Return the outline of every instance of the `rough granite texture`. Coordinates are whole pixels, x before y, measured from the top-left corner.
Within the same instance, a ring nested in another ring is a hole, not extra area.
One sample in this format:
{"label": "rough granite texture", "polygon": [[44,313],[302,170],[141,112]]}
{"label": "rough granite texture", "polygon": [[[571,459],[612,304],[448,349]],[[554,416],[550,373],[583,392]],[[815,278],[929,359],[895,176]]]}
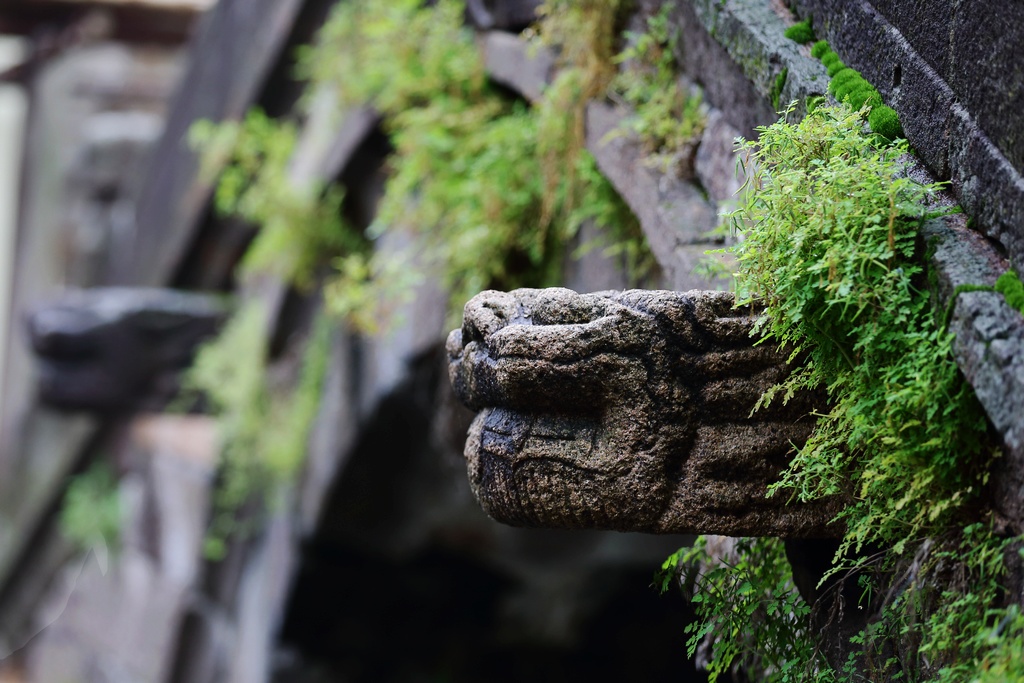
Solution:
{"label": "rough granite texture", "polygon": [[[783,36],[786,25],[766,2],[691,0],[672,4],[672,21],[681,31],[677,55],[684,71],[704,88],[709,100],[720,108],[731,124],[746,137],[756,137],[754,127],[773,123],[778,118],[775,110],[785,108],[789,102],[796,101],[795,116],[803,116],[807,97],[824,95],[829,79],[818,62],[803,48]],[[777,81],[785,71],[785,79],[778,95],[779,106],[775,107],[772,101]]]}
{"label": "rough granite texture", "polygon": [[[954,348],[960,367],[997,431],[1002,435],[1006,451],[1005,456],[998,461],[994,478],[994,502],[997,509],[1016,533],[1024,532],[1024,424],[1021,419],[1021,408],[1024,404],[1024,356],[1019,352],[1024,346],[1024,316],[1007,305],[999,292],[963,292],[956,297],[951,311],[950,328],[955,334]],[[931,265],[936,275],[936,297],[943,307],[949,306],[956,287],[963,285],[992,285],[1007,267],[980,235],[966,228],[963,215],[954,215],[925,224],[922,232],[931,252]]]}
{"label": "rough granite texture", "polygon": [[463,326],[448,337],[449,375],[458,397],[477,414],[465,448],[472,490],[486,511],[498,521],[519,526],[755,536],[808,537],[835,535],[839,529],[829,524],[841,506],[836,498],[810,505],[789,504],[785,497],[766,498],[766,488],[786,465],[795,445],[804,442],[813,426],[810,410],[825,408],[823,395],[808,393],[750,414],[763,392],[789,374],[785,352],[768,345],[756,345],[751,333],[756,311],[734,308],[732,294],[720,292],[633,291],[591,294],[558,289],[481,292],[466,305]]}

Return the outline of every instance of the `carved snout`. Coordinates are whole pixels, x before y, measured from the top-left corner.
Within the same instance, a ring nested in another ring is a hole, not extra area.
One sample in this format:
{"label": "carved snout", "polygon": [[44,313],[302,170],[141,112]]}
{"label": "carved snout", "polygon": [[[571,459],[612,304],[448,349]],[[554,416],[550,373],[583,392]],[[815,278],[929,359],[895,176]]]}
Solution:
{"label": "carved snout", "polygon": [[465,450],[472,489],[485,510],[496,520],[516,525],[738,535],[808,536],[825,534],[837,509],[834,501],[812,506],[787,506],[782,498],[766,499],[767,489],[814,426],[808,415],[822,397],[814,391],[796,397],[790,404],[751,414],[762,393],[788,375],[787,352],[757,342],[753,334],[756,311],[734,309],[731,295],[719,292],[632,292],[580,294],[564,289],[483,292],[466,304],[464,325],[448,337],[449,374],[456,394],[479,414],[471,427]]}

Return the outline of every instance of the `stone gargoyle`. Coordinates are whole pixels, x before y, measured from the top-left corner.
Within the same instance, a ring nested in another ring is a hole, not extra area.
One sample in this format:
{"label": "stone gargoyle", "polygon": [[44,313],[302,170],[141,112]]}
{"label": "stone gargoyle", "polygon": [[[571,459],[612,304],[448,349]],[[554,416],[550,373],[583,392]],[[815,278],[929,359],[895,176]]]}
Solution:
{"label": "stone gargoyle", "polygon": [[26,322],[30,344],[37,361],[39,398],[45,403],[58,408],[94,411],[113,411],[137,408],[147,400],[166,400],[176,387],[173,377],[190,363],[197,346],[216,332],[228,314],[228,307],[224,297],[153,288],[97,288],[69,291],[55,301],[38,307],[28,314]]}
{"label": "stone gargoyle", "polygon": [[812,411],[826,409],[824,393],[808,392],[752,412],[763,392],[789,375],[788,351],[752,337],[757,311],[735,307],[732,294],[721,292],[630,291],[581,294],[565,289],[522,289],[511,292],[484,291],[466,303],[463,326],[448,336],[449,375],[458,398],[478,414],[471,427],[465,449],[471,486],[479,502],[495,520],[517,526],[798,538],[835,536],[832,521],[842,504],[837,498],[803,505],[765,492],[813,429]]}

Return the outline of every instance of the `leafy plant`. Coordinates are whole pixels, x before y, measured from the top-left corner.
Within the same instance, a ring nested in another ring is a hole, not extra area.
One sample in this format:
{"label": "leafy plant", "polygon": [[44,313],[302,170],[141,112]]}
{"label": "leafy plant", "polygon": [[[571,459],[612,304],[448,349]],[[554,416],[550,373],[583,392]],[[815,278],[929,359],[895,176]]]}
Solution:
{"label": "leafy plant", "polygon": [[722,552],[722,548],[710,549],[708,537],[700,536],[691,548],[682,550],[670,557],[663,566],[659,583],[663,593],[678,574],[699,620],[686,627],[688,655],[704,661],[711,683],[726,673],[741,673],[746,679],[774,683],[824,680],[828,667],[815,650],[808,606],[794,587],[782,540],[769,538],[734,539],[735,545]]}
{"label": "leafy plant", "polygon": [[213,520],[206,541],[206,554],[213,559],[220,559],[225,551],[225,541],[233,533],[244,532],[253,521],[244,519],[243,509],[254,502],[259,508],[269,503],[283,484],[291,481],[303,461],[309,429],[318,409],[325,372],[330,329],[327,317],[319,319],[308,342],[295,390],[270,385],[267,372],[267,316],[259,303],[250,303],[235,313],[217,338],[201,347],[185,379],[184,391],[205,397],[218,418],[221,446],[219,482],[215,492]]}
{"label": "leafy plant", "polygon": [[[928,200],[935,187],[919,185],[899,173],[905,142],[881,145],[863,131],[859,114],[846,107],[820,107],[798,124],[780,122],[760,129],[759,142],[741,145],[751,160],[743,203],[731,217],[744,238],[736,245],[738,302],[760,301],[766,309],[758,328],[767,341],[787,348],[803,363],[789,379],[764,395],[762,404],[786,399],[804,388],[826,386],[830,401],[809,441],[799,449],[771,493],[806,501],[832,495],[846,495],[852,502],[840,517],[847,527],[832,572],[860,571],[866,592],[862,606],[877,615],[852,642],[861,659],[840,671],[828,670],[809,647],[782,649],[783,666],[769,661],[766,675],[776,680],[910,680],[972,681],[979,671],[1014,671],[1005,654],[1020,635],[1020,613],[1003,602],[1004,557],[1014,542],[994,535],[979,500],[996,450],[988,440],[986,417],[953,360],[950,339],[921,287],[924,277],[916,230],[929,213]],[[750,589],[763,596],[785,561],[743,541],[735,564],[762,562],[760,579],[747,570],[733,576],[713,575],[707,588],[713,597],[699,598],[700,633],[711,634],[722,623],[741,633],[736,621],[750,609]],[[786,632],[784,643],[806,638],[806,627],[790,619],[801,611],[782,589],[771,594],[778,605],[771,614],[786,614],[765,628]],[[717,649],[711,670],[723,672],[729,661],[744,661],[732,645]],[[781,652],[758,642],[753,651]]]}
{"label": "leafy plant", "polygon": [[757,165],[748,178],[747,202],[732,215],[735,227],[745,235],[736,249],[740,267],[738,286],[743,301],[762,300],[767,308],[761,328],[770,340],[808,353],[808,363],[765,401],[806,386],[827,386],[834,407],[819,419],[818,427],[776,490],[790,489],[801,501],[839,492],[846,475],[859,484],[851,492],[858,502],[845,514],[850,530],[845,547],[858,551],[869,541],[896,541],[895,552],[902,552],[907,539],[921,538],[978,494],[991,453],[985,450],[986,418],[953,360],[948,336],[938,328],[927,297],[916,285],[923,271],[915,256],[917,227],[927,214],[925,200],[933,188],[897,176],[897,159],[907,151],[903,144],[881,149],[861,132],[858,115],[846,108],[821,107],[794,127],[780,122],[761,130],[759,143],[743,145]]}
{"label": "leafy plant", "polygon": [[197,121],[189,131],[190,144],[203,151],[201,171],[208,175],[215,171],[220,173],[215,192],[215,206],[221,214],[238,216],[259,227],[256,239],[246,253],[242,270],[270,272],[303,287],[312,286],[317,268],[344,253],[366,253],[368,241],[345,224],[340,211],[344,193],[337,187],[327,188],[315,182],[298,186],[289,175],[289,165],[295,148],[296,130],[293,124],[268,118],[260,109],[254,109],[240,122],[229,121],[218,124],[205,120]]}
{"label": "leafy plant", "polygon": [[692,175],[693,157],[706,124],[706,115],[701,90],[684,86],[679,81],[674,54],[675,36],[669,25],[670,6],[665,4],[660,12],[647,18],[646,32],[639,33],[627,32],[627,47],[615,56],[614,61],[622,65],[622,70],[610,85],[611,96],[622,100],[632,108],[633,114],[625,121],[624,129],[638,136],[650,155],[650,163],[683,178]]}
{"label": "leafy plant", "polygon": [[[609,238],[601,247],[620,256],[641,275],[651,260],[637,222],[583,147],[582,108],[611,79],[616,3],[550,3],[541,24],[543,36],[561,41],[565,69],[533,108],[489,84],[472,34],[463,24],[464,5],[454,0],[440,0],[428,7],[416,0],[381,3],[355,0],[338,4],[313,44],[299,52],[299,74],[308,80],[307,96],[333,97],[340,123],[345,111],[369,104],[377,109],[395,151],[388,160],[390,174],[373,223],[363,235],[342,220],[343,188],[293,184],[289,170],[297,138],[294,124],[251,111],[242,123],[198,124],[192,131],[193,143],[204,150],[208,167],[222,169],[216,195],[218,210],[250,221],[260,229],[243,262],[247,271],[272,272],[302,287],[322,282],[327,308],[364,331],[379,331],[414,292],[426,271],[441,279],[450,292],[454,311],[481,288],[558,285],[567,245],[585,219],[605,228]],[[222,427],[223,457],[208,554],[221,556],[227,535],[243,530],[247,509],[271,499],[281,482],[290,480],[301,460],[322,377],[323,333],[318,330],[309,345],[303,375],[294,393],[267,383],[266,313],[253,303],[236,313],[217,340],[200,350],[188,379],[188,390],[206,396]],[[415,251],[374,250],[374,243],[387,238],[415,245]]]}
{"label": "leafy plant", "polygon": [[122,516],[118,480],[109,466],[104,463],[96,463],[83,473],[73,477],[67,488],[60,514],[59,522],[61,533],[81,550],[87,550],[100,546],[106,549],[117,549],[120,545]]}

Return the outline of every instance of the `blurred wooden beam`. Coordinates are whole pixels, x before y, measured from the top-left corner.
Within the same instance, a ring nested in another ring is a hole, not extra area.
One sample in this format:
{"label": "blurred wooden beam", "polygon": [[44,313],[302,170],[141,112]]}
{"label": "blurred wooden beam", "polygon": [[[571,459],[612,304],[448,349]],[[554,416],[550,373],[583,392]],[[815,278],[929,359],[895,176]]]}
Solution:
{"label": "blurred wooden beam", "polygon": [[0,0],[0,34],[33,36],[42,31],[58,30],[77,22],[90,13],[102,13],[109,18],[111,39],[129,43],[179,44],[188,39],[197,16],[214,4],[216,0]]}

